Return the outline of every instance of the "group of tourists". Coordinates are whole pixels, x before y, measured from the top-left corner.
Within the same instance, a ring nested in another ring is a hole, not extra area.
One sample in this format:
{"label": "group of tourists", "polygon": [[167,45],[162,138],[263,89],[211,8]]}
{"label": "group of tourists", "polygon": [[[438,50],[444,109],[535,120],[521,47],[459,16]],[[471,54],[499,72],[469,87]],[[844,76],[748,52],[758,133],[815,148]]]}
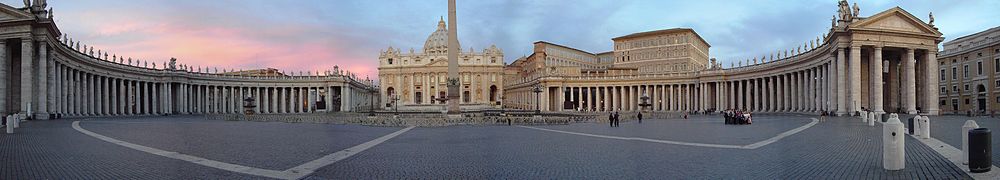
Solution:
{"label": "group of tourists", "polygon": [[[621,127],[619,126],[620,118],[619,113],[616,111],[617,112],[609,113],[609,123],[611,127]],[[636,116],[638,121],[638,123],[642,124],[643,115],[640,111]]]}
{"label": "group of tourists", "polygon": [[752,124],[752,117],[750,112],[741,110],[730,109],[722,112],[725,118],[725,124]]}

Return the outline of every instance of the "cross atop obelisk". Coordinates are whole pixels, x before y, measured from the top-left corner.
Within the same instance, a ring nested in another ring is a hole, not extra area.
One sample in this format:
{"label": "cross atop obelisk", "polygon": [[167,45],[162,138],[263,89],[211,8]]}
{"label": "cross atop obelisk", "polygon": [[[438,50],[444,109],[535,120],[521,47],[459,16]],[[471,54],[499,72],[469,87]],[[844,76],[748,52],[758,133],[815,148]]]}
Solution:
{"label": "cross atop obelisk", "polygon": [[448,0],[448,14],[449,18],[448,23],[448,56],[447,54],[448,62],[448,86],[447,84],[448,91],[447,98],[448,96],[447,111],[448,114],[460,114],[460,95],[459,97],[460,89],[460,82],[458,72],[458,52],[459,54],[457,35],[456,11],[455,0]]}

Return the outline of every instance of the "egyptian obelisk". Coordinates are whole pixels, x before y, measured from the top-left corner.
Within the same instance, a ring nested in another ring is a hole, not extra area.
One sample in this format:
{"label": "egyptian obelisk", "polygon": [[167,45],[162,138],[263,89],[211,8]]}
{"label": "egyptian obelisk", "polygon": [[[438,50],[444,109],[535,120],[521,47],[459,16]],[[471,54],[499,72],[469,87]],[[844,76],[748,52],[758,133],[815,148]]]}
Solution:
{"label": "egyptian obelisk", "polygon": [[447,86],[448,90],[447,95],[448,99],[447,110],[448,114],[460,114],[460,98],[459,94],[460,90],[460,82],[458,72],[458,53],[459,53],[457,36],[456,13],[456,9],[455,0],[448,0],[448,17],[449,15],[448,24],[448,56],[447,54],[448,62],[448,84]]}

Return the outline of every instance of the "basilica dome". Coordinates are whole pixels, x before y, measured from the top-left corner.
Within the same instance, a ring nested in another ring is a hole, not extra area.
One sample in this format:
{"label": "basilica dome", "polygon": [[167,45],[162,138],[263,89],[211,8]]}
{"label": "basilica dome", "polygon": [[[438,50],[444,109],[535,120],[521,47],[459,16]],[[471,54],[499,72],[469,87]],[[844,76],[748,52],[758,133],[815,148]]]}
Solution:
{"label": "basilica dome", "polygon": [[[442,16],[442,19],[439,21],[437,30],[430,35],[425,42],[424,49],[424,53],[446,53],[448,48],[448,31]],[[458,49],[461,49],[460,44]]]}

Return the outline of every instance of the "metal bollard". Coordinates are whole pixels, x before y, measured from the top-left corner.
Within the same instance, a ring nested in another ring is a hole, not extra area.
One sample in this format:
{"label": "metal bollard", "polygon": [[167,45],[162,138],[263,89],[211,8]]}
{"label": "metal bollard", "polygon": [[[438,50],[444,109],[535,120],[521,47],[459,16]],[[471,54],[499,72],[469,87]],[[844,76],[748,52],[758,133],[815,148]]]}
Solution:
{"label": "metal bollard", "polygon": [[868,113],[868,120],[869,126],[874,126],[875,124],[876,117],[876,113],[872,112],[873,113]]}
{"label": "metal bollard", "polygon": [[898,118],[897,114],[894,113],[889,115],[889,119],[883,126],[883,167],[887,170],[902,170],[905,166],[905,143],[903,125]]}
{"label": "metal bollard", "polygon": [[991,170],[992,163],[991,131],[987,128],[977,128],[969,131],[969,161],[968,165],[971,173],[978,173],[987,172]]}
{"label": "metal bollard", "polygon": [[975,121],[971,120],[967,120],[963,126],[961,131],[962,135],[962,149],[963,153],[962,158],[962,163],[964,164],[968,164],[969,162],[968,155],[969,157],[969,138],[968,140],[969,131],[973,129],[979,128],[978,124]]}
{"label": "metal bollard", "polygon": [[921,134],[922,138],[927,139],[931,138],[930,131],[930,121],[929,116],[922,116],[922,125],[921,130],[923,130],[923,132]]}

